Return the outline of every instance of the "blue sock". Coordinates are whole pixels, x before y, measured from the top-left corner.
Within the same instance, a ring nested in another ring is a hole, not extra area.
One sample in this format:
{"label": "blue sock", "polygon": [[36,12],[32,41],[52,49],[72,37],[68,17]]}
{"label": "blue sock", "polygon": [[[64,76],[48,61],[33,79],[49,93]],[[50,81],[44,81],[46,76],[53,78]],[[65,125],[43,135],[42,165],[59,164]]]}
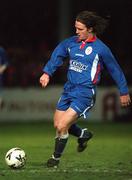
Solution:
{"label": "blue sock", "polygon": [[77,124],[72,124],[68,131],[69,133],[69,134],[73,135],[77,137],[80,137],[82,131],[82,127],[81,129]]}

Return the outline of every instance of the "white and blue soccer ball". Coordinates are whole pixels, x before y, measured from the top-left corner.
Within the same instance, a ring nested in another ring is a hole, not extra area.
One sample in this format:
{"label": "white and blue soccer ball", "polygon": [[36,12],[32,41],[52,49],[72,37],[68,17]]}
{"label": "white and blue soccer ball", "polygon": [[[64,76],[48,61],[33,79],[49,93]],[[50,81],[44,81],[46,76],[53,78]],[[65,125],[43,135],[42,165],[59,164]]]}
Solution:
{"label": "white and blue soccer ball", "polygon": [[21,168],[25,165],[26,161],[26,154],[24,150],[18,147],[16,147],[11,149],[6,153],[5,157],[5,161],[8,166],[12,168],[17,169]]}

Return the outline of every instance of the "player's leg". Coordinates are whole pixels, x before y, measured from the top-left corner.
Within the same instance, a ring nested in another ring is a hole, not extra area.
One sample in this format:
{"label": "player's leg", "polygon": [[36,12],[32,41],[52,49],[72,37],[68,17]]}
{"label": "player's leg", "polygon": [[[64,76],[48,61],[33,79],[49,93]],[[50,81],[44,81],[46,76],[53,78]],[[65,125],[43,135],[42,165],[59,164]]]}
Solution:
{"label": "player's leg", "polygon": [[69,134],[68,135],[68,130],[72,123],[76,120],[78,116],[76,112],[76,111],[72,110],[74,109],[69,108],[65,111],[56,110],[54,117],[54,125],[57,131],[57,135],[55,139],[55,147],[54,152],[52,156],[47,162],[47,166],[50,167],[56,167],[59,163],[60,158],[64,150],[67,143],[68,138]]}
{"label": "player's leg", "polygon": [[80,137],[80,136],[82,132],[82,128],[75,123],[71,125],[68,131],[69,133],[70,134],[76,137]]}
{"label": "player's leg", "polygon": [[78,142],[77,151],[80,152],[84,151],[85,150],[87,146],[87,142],[92,138],[93,134],[89,131],[88,132],[87,128],[83,128],[83,129],[76,124],[72,124],[68,131],[69,133],[70,134],[76,136],[78,138]]}
{"label": "player's leg", "polygon": [[78,152],[82,152],[86,149],[88,141],[92,138],[93,134],[85,128],[83,129],[82,130],[81,136],[78,138],[78,143],[77,150]]}
{"label": "player's leg", "polygon": [[[80,152],[84,151],[86,149],[88,141],[92,138],[93,134],[85,128],[84,129],[80,128],[77,124],[72,124],[70,128],[69,129],[69,133],[77,137],[78,137],[77,143],[78,141],[77,151]],[[88,116],[89,110],[93,107],[94,103],[92,96],[91,98],[80,98],[79,100],[77,99],[73,102],[72,102],[70,107],[75,110],[78,114],[78,117],[83,116],[85,119]]]}

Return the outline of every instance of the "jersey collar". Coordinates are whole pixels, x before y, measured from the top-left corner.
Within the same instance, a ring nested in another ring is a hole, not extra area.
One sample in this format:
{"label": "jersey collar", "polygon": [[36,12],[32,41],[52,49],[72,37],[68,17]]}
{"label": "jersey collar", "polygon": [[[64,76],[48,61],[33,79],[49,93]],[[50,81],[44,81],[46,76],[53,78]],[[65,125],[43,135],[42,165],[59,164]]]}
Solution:
{"label": "jersey collar", "polygon": [[91,37],[93,38],[87,39],[84,41],[80,41],[78,42],[82,42],[80,46],[80,49],[83,49],[85,47],[86,43],[88,43],[96,41],[97,37],[95,36]]}
{"label": "jersey collar", "polygon": [[81,42],[88,43],[96,41],[97,37],[95,36],[91,37],[93,38],[87,39],[84,41],[82,41],[77,38],[77,42]]}

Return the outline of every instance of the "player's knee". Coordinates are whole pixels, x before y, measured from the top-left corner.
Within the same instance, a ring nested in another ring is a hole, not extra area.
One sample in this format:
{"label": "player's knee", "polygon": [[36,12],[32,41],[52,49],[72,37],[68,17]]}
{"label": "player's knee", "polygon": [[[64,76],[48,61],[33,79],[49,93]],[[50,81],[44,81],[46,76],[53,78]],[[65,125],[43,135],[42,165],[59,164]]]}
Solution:
{"label": "player's knee", "polygon": [[56,128],[59,133],[66,132],[67,132],[67,128],[68,129],[66,125],[61,123],[58,123],[56,127]]}

